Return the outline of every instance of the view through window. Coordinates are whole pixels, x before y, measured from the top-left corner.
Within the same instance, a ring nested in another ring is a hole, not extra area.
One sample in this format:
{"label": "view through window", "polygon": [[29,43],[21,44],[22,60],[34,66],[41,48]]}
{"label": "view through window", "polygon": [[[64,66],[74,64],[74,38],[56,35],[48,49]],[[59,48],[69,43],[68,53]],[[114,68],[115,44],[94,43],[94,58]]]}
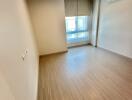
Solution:
{"label": "view through window", "polygon": [[66,17],[65,21],[66,19],[66,27],[67,41],[69,43],[76,43],[81,42],[88,41],[88,16],[75,16],[71,17]]}

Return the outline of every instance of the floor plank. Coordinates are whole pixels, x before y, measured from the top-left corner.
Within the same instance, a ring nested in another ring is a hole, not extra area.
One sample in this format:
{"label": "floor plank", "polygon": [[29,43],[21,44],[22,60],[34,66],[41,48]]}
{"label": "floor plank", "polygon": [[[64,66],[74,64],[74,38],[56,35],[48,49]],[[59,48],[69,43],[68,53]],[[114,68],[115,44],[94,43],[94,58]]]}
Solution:
{"label": "floor plank", "polygon": [[57,54],[41,57],[40,62],[40,74],[39,95],[39,100],[132,100],[132,60],[101,49],[92,47],[93,46],[83,46],[85,47],[74,48],[70,49],[68,53],[65,53]]}

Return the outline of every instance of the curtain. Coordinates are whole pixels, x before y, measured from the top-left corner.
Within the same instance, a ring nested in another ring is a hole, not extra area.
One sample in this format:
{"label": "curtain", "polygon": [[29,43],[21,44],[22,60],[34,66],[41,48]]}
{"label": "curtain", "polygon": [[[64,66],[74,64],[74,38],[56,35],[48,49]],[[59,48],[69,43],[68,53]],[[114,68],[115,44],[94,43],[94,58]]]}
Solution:
{"label": "curtain", "polygon": [[90,15],[91,10],[90,7],[90,1],[88,0],[65,0],[65,14],[67,17],[74,16],[86,16]]}

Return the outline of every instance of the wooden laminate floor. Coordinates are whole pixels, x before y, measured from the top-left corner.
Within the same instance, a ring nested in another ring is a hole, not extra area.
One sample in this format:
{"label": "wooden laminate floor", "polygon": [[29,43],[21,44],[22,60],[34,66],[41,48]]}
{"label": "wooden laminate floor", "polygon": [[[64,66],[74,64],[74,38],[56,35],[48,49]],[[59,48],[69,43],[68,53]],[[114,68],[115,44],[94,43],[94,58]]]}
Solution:
{"label": "wooden laminate floor", "polygon": [[39,100],[132,100],[132,60],[115,54],[107,51],[89,46],[85,46],[85,47],[74,48],[70,49],[68,53],[65,53],[57,54],[41,57],[40,62],[40,69],[39,96]]}

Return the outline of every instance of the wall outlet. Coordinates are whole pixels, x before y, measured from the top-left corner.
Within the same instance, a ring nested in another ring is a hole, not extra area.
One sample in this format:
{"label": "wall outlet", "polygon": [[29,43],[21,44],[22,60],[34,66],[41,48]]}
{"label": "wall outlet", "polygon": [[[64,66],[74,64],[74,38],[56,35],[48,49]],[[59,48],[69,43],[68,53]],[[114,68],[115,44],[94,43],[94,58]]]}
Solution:
{"label": "wall outlet", "polygon": [[21,57],[23,61],[24,61],[28,53],[28,49],[26,49],[24,53]]}

